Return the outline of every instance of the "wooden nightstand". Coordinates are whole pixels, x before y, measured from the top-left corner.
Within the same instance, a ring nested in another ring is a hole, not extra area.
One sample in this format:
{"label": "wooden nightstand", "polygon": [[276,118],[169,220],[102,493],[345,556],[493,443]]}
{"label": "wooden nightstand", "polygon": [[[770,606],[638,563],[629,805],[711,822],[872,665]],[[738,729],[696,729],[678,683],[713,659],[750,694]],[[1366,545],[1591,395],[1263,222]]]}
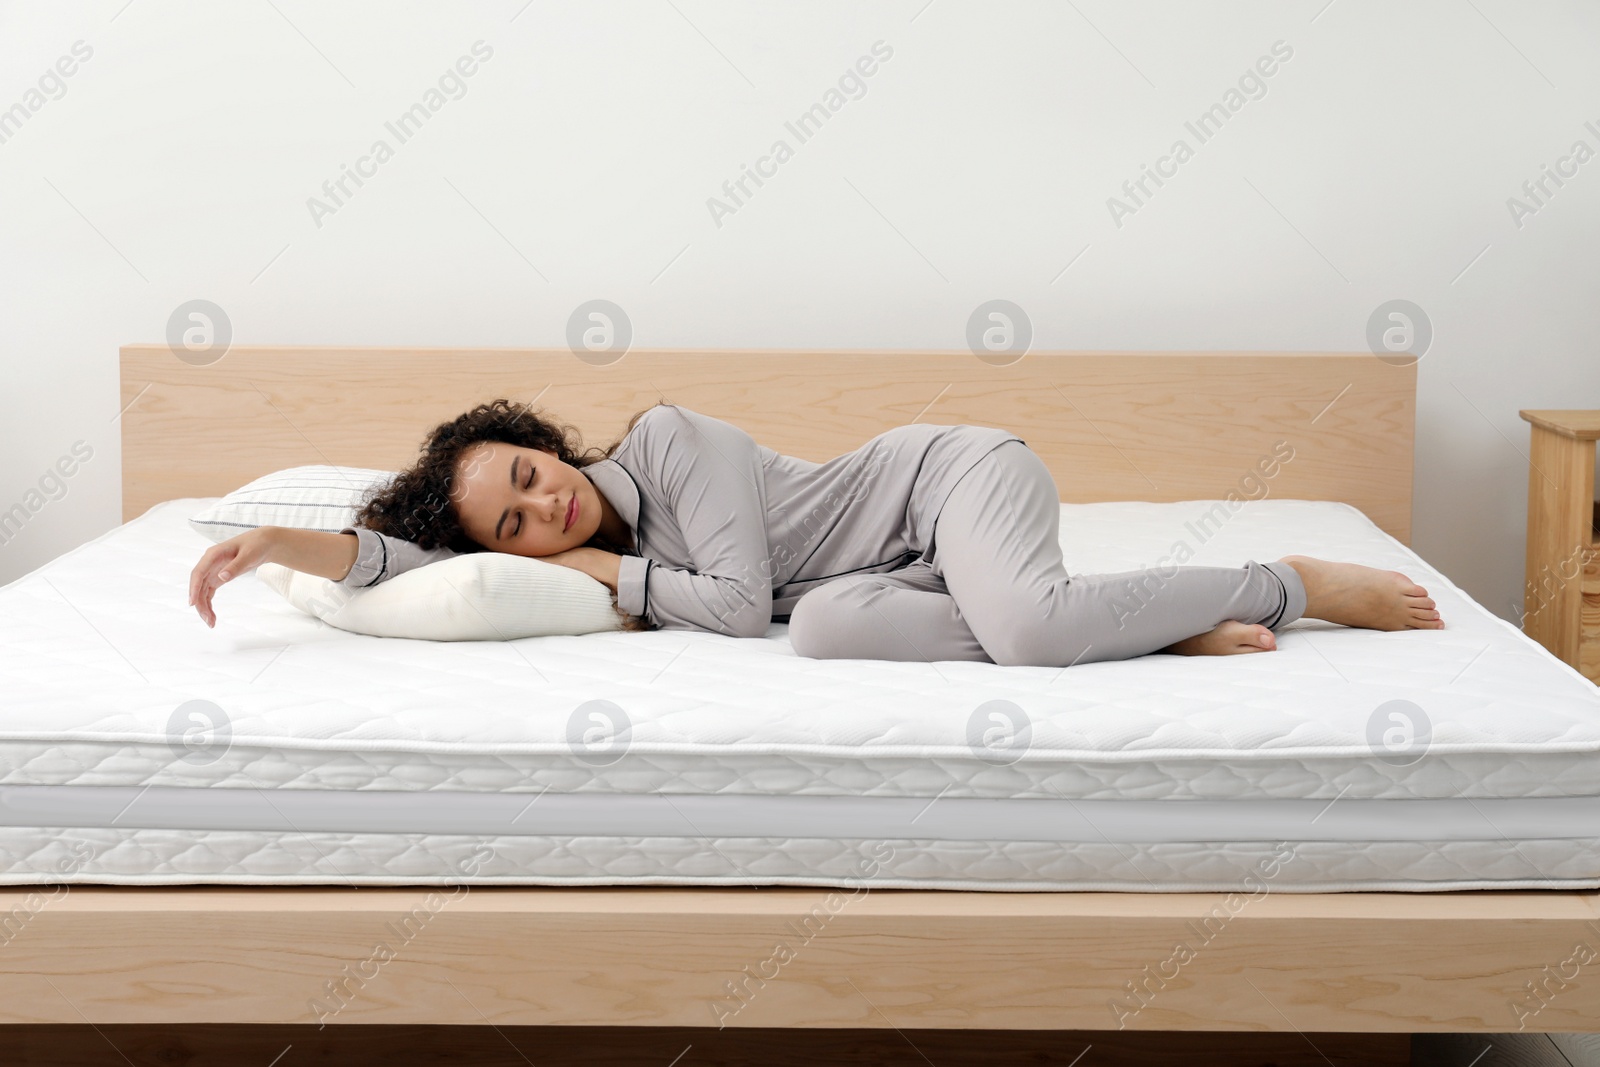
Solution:
{"label": "wooden nightstand", "polygon": [[1554,410],[1522,410],[1519,415],[1531,424],[1531,440],[1524,630],[1548,650],[1592,680],[1600,684],[1600,508],[1594,493],[1596,441],[1600,439],[1600,411]]}

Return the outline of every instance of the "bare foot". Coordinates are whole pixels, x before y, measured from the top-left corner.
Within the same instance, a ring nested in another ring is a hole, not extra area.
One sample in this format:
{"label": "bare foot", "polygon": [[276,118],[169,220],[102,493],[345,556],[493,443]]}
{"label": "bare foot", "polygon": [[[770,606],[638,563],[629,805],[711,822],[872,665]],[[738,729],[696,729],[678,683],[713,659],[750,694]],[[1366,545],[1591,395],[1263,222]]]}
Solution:
{"label": "bare foot", "polygon": [[1400,572],[1386,571],[1351,563],[1327,561],[1293,554],[1282,559],[1301,575],[1307,595],[1306,617],[1349,626],[1386,631],[1445,628],[1441,617],[1427,591]]}
{"label": "bare foot", "polygon": [[1160,650],[1161,652],[1182,655],[1226,655],[1273,651],[1276,647],[1274,634],[1266,626],[1229,620],[1222,623],[1211,631],[1175,643]]}

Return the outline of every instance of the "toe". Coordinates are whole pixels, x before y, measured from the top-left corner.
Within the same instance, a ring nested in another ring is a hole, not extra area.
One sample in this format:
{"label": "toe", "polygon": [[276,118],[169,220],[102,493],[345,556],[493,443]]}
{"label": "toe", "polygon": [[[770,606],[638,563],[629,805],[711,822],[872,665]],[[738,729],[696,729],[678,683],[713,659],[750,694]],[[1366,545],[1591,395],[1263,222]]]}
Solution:
{"label": "toe", "polygon": [[1275,649],[1275,636],[1272,631],[1263,625],[1251,624],[1241,636],[1240,651],[1252,652],[1269,651]]}
{"label": "toe", "polygon": [[1403,584],[1406,595],[1426,596],[1426,589],[1403,573],[1398,571],[1387,572],[1397,580],[1397,584]]}

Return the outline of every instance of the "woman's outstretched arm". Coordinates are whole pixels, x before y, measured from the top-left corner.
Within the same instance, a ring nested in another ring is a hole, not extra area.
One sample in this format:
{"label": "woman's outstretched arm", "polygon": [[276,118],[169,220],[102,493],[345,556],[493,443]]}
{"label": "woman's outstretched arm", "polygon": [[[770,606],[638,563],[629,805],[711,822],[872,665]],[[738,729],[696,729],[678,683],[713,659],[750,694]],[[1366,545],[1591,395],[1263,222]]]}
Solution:
{"label": "woman's outstretched arm", "polygon": [[249,530],[207,549],[191,572],[189,600],[210,627],[217,620],[211,603],[216,590],[223,584],[266,563],[276,563],[290,569],[326,578],[354,589],[370,586],[422,565],[457,555],[447,548],[424,549],[414,543],[359,527],[348,527],[338,533],[269,526]]}
{"label": "woman's outstretched arm", "polygon": [[216,616],[212,606],[213,595],[221,585],[266,563],[277,563],[291,569],[339,581],[349,573],[357,556],[357,539],[353,535],[267,526],[249,530],[210,547],[191,571],[189,601],[209,627],[215,627]]}

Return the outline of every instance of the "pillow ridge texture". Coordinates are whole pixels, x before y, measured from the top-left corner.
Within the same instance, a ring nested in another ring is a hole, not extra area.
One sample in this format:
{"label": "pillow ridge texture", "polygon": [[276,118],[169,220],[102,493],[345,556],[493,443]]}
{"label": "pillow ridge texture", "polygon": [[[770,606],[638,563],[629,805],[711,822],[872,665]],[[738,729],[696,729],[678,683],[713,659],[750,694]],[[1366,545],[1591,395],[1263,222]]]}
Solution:
{"label": "pillow ridge texture", "polygon": [[577,570],[533,558],[487,551],[460,555],[419,567],[367,588],[352,589],[327,579],[269,563],[255,568],[257,576],[297,608],[337,628],[365,635],[439,641],[488,641],[621,630],[624,621],[607,586]]}

